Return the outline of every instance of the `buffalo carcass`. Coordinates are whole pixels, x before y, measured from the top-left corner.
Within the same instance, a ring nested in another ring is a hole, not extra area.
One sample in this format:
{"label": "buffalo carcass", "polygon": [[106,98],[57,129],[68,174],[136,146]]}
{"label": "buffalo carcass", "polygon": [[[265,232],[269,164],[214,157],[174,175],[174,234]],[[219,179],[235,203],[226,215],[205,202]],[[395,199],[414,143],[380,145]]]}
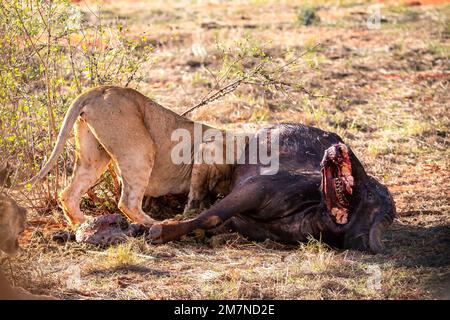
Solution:
{"label": "buffalo carcass", "polygon": [[[149,237],[156,243],[162,243],[177,239],[198,228],[205,229],[219,228],[235,231],[253,240],[262,241],[266,239],[287,243],[296,243],[305,241],[311,236],[337,248],[348,248],[374,252],[382,251],[381,235],[385,228],[391,224],[395,216],[395,204],[387,188],[375,179],[367,174],[359,160],[338,135],[312,127],[298,124],[282,124],[257,132],[254,137],[261,140],[267,137],[267,129],[272,134],[277,133],[279,138],[279,171],[273,175],[263,175],[264,165],[246,162],[233,165],[230,193],[214,205],[193,219],[185,221],[168,220],[152,226]],[[243,156],[248,157],[248,147]]]}

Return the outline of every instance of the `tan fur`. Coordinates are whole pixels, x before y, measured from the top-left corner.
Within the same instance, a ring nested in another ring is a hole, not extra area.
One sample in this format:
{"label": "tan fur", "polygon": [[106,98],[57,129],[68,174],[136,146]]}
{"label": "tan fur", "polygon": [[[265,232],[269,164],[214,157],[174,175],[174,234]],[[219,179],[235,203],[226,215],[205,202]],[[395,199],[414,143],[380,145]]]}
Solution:
{"label": "tan fur", "polygon": [[[33,183],[45,176],[56,163],[72,128],[75,127],[76,149],[76,164],[72,180],[66,189],[61,192],[60,199],[64,213],[72,225],[78,225],[86,220],[79,208],[79,203],[82,196],[99,178],[109,162],[112,162],[122,186],[119,208],[132,221],[151,225],[154,221],[142,211],[142,202],[144,195],[155,197],[171,194],[187,193],[196,189],[199,184],[197,181],[191,188],[192,164],[174,164],[171,159],[171,150],[179,141],[171,141],[171,134],[176,129],[183,128],[188,130],[193,138],[194,123],[161,106],[133,89],[108,86],[104,86],[93,89],[82,94],[73,102],[66,115],[54,149],[47,164],[30,182]],[[203,197],[203,192],[191,192],[190,204],[195,197]],[[204,167],[196,169],[197,174],[203,170],[212,171]],[[216,175],[213,179],[220,180]],[[206,177],[200,177],[203,182]],[[204,130],[210,127],[204,126]],[[224,171],[223,167],[219,172]]]}
{"label": "tan fur", "polygon": [[[25,226],[26,214],[26,210],[16,204],[16,202],[11,198],[3,194],[0,194],[0,250],[10,255],[16,254],[19,249],[18,240],[19,235],[23,232]],[[54,299],[52,297],[32,294],[21,288],[12,288],[0,269],[0,300],[41,300]]]}
{"label": "tan fur", "polygon": [[0,300],[55,300],[55,298],[50,296],[44,295],[38,295],[32,294],[22,288],[18,287],[11,287],[8,281],[0,270]]}
{"label": "tan fur", "polygon": [[[18,205],[11,197],[0,193],[0,250],[10,255],[14,255],[19,249],[18,238],[25,228],[26,210]],[[0,300],[11,299],[24,299],[29,300],[44,299],[48,299],[51,297],[33,295],[21,288],[12,288],[8,281],[0,270]],[[3,185],[7,177],[7,167],[0,169],[0,185]]]}
{"label": "tan fur", "polygon": [[25,223],[26,215],[26,210],[18,206],[14,200],[8,196],[0,193],[0,250],[5,252],[9,254],[14,254],[19,249],[18,240],[17,240],[20,233],[23,232]]}

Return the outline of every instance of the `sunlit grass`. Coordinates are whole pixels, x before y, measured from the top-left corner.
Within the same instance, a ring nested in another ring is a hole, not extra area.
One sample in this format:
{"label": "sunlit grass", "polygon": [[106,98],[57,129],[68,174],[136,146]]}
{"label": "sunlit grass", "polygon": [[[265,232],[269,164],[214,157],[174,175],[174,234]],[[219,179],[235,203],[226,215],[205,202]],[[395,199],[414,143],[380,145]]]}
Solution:
{"label": "sunlit grass", "polygon": [[136,263],[138,259],[134,251],[133,250],[132,243],[128,242],[127,243],[121,244],[108,248],[106,252],[105,267],[115,267],[127,265],[131,265]]}

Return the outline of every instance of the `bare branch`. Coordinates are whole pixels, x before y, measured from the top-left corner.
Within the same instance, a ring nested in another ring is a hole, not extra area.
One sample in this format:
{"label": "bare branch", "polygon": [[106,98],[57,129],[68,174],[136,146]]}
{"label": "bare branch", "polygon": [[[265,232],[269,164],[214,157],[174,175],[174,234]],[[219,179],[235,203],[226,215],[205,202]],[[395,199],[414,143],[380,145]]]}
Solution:
{"label": "bare branch", "polygon": [[248,73],[235,80],[221,88],[214,91],[210,91],[201,101],[192,107],[180,114],[184,116],[189,113],[196,109],[208,104],[236,90],[245,80],[250,78],[256,74],[261,70],[265,63],[264,61],[263,61]]}
{"label": "bare branch", "polygon": [[[181,116],[184,116],[196,109],[206,105],[234,91],[242,84],[247,84],[267,87],[268,86],[279,86],[299,89],[310,96],[319,97],[323,96],[316,96],[312,94],[305,88],[296,84],[276,79],[266,72],[263,71],[263,68],[268,61],[264,60],[249,72],[218,89],[210,91],[202,98],[200,102],[196,104],[187,110],[181,113]],[[312,47],[309,48],[285,64],[271,71],[274,74],[291,65],[310,52],[314,50],[322,44],[318,43]],[[235,64],[243,59],[242,56],[230,65],[224,75],[219,81],[220,82],[227,76],[231,69]]]}

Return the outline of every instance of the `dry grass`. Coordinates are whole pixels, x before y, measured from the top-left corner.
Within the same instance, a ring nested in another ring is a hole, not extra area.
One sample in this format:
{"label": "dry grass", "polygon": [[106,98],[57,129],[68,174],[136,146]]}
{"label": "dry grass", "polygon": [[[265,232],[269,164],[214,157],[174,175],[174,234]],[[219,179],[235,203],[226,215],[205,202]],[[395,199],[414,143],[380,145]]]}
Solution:
{"label": "dry grass", "polygon": [[[302,78],[307,89],[326,98],[309,97],[301,92],[291,92],[288,96],[253,87],[242,87],[239,91],[195,112],[191,118],[219,127],[233,129],[250,122],[256,127],[267,122],[298,121],[338,132],[351,145],[370,173],[387,184],[395,199],[399,216],[385,236],[386,253],[374,256],[350,251],[336,252],[316,241],[294,247],[269,242],[252,243],[235,234],[197,240],[190,239],[159,246],[150,245],[142,239],[134,239],[125,244],[105,250],[75,243],[60,245],[51,241],[51,231],[64,226],[61,216],[57,211],[50,217],[31,212],[29,226],[22,240],[23,251],[9,263],[5,258],[0,263],[15,282],[33,292],[51,294],[66,299],[175,299],[245,299],[388,299],[449,298],[450,278],[449,153],[448,149],[449,107],[449,5],[411,7],[388,5],[381,8],[385,20],[379,30],[368,30],[364,24],[368,5],[346,0],[343,7],[335,6],[336,1],[321,1],[318,13],[321,19],[319,24],[307,27],[297,25],[296,12],[302,3],[295,1],[278,4],[274,1],[196,2],[186,10],[187,2],[114,1],[102,4],[103,16],[112,19],[119,15],[128,25],[130,34],[137,37],[145,32],[152,43],[157,45],[157,60],[147,63],[148,75],[138,86],[141,91],[177,112],[185,110],[204,95],[213,79],[203,63],[213,70],[220,62],[215,50],[215,37],[226,44],[248,35],[266,44],[267,51],[276,59],[287,61],[298,52],[318,41],[324,45],[316,56],[307,57],[297,70],[286,75],[287,79]],[[381,287],[373,289],[367,282],[373,269],[381,271]],[[217,22],[213,29],[201,28],[202,23]],[[206,51],[205,57],[195,53],[200,46]],[[201,62],[198,66],[187,61]]]}

